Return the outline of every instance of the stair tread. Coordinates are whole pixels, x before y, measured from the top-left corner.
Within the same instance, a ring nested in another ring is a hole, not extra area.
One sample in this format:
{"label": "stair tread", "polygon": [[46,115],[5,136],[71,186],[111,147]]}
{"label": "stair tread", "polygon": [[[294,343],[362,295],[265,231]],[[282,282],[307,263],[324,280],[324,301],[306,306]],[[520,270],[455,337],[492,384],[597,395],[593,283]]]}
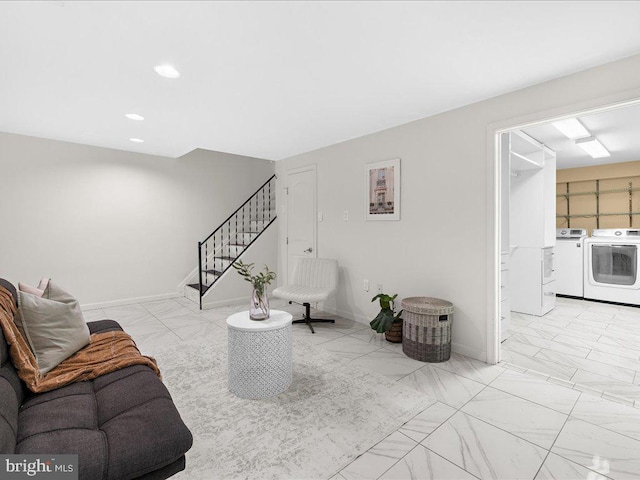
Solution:
{"label": "stair tread", "polygon": [[[201,295],[207,292],[207,290],[212,286],[202,285]],[[187,284],[187,286],[197,290],[199,289],[199,284],[197,283],[193,283],[195,284]]]}
{"label": "stair tread", "polygon": [[218,270],[212,269],[203,269],[202,272],[205,273],[212,274],[218,276],[222,275],[223,272]]}

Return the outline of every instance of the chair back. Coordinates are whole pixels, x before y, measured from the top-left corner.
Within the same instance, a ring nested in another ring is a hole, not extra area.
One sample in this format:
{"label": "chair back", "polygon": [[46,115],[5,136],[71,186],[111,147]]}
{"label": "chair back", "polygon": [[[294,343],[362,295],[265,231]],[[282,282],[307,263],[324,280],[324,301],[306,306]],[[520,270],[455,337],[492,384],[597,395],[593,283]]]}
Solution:
{"label": "chair back", "polygon": [[293,276],[293,284],[300,286],[315,288],[329,288],[333,290],[337,287],[338,279],[338,265],[337,261],[333,259],[317,258],[312,258],[300,257],[295,266]]}

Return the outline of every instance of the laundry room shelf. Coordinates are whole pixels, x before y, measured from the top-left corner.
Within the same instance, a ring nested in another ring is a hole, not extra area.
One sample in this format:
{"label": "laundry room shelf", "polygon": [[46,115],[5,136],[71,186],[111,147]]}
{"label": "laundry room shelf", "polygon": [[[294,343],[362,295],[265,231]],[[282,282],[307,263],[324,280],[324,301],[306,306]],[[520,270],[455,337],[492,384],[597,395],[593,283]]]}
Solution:
{"label": "laundry room shelf", "polygon": [[559,218],[590,218],[598,216],[621,216],[636,215],[640,215],[640,212],[630,212],[625,212],[608,213],[588,214],[575,214],[567,215],[557,214],[556,217]]}
{"label": "laundry room shelf", "polygon": [[575,196],[596,195],[616,193],[624,193],[631,192],[640,191],[640,188],[620,188],[622,189],[617,189],[594,191],[590,191],[570,193],[564,193],[556,194],[556,197],[571,197]]}
{"label": "laundry room shelf", "polygon": [[[640,192],[640,187],[633,187],[633,179],[630,178],[626,187],[622,188],[618,188],[600,189],[601,182],[599,179],[595,179],[595,190],[576,192],[570,192],[572,182],[563,182],[566,191],[562,193],[556,193],[556,198],[563,198],[566,202],[566,206],[565,213],[556,214],[556,218],[567,220],[567,227],[572,228],[571,219],[584,218],[596,219],[595,229],[601,228],[600,223],[600,217],[627,217],[628,221],[628,227],[633,228],[635,222],[634,217],[640,215],[640,211],[634,211],[633,206],[637,205],[638,195],[633,192]],[[593,205],[587,210],[584,203],[590,200],[580,200],[580,211],[590,210],[590,213],[582,213],[578,214],[572,213],[572,197],[591,197],[595,200]],[[612,212],[602,212],[601,202],[605,201],[609,209],[614,209],[626,208],[621,205],[628,206],[628,210]]]}
{"label": "laundry room shelf", "polygon": [[522,171],[527,170],[534,170],[543,168],[544,164],[534,159],[528,158],[527,156],[521,155],[515,152],[510,152],[511,158],[511,167],[514,172]]}

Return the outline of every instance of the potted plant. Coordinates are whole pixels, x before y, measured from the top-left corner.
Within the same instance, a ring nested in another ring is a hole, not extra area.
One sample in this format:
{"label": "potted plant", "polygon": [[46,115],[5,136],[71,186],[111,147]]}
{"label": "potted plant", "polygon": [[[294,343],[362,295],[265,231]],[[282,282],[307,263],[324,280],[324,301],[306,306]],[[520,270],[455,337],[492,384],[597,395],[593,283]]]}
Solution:
{"label": "potted plant", "polygon": [[381,309],[377,316],[369,323],[372,329],[379,333],[385,333],[386,340],[393,343],[402,343],[402,327],[403,323],[401,318],[402,310],[396,314],[394,312],[394,301],[398,294],[391,296],[381,293],[372,298],[372,302],[379,300]]}
{"label": "potted plant", "polygon": [[251,320],[264,320],[268,318],[270,313],[267,291],[267,287],[276,277],[275,272],[270,271],[268,266],[265,264],[264,272],[260,272],[256,275],[252,275],[254,263],[245,264],[240,260],[233,263],[233,266],[244,279],[252,284],[253,288],[250,303],[249,315]]}

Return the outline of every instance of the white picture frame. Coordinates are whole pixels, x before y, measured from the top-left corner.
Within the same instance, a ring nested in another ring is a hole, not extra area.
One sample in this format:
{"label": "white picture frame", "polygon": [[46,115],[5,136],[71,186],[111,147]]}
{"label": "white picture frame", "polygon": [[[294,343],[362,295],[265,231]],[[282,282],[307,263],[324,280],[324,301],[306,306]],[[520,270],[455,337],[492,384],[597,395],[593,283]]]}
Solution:
{"label": "white picture frame", "polygon": [[371,163],[365,165],[365,220],[371,221],[400,220],[400,201],[401,197],[400,184],[400,158],[396,159]]}

